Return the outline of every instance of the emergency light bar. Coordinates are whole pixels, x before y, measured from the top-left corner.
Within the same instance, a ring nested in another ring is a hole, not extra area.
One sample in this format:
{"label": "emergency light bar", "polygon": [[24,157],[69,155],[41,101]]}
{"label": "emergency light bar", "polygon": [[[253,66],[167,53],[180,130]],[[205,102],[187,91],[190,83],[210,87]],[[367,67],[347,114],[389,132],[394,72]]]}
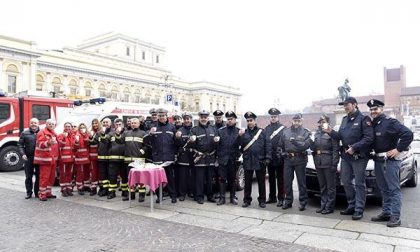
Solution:
{"label": "emergency light bar", "polygon": [[102,97],[98,97],[100,98],[94,98],[87,100],[75,100],[74,103],[75,106],[81,106],[81,105],[86,103],[93,104],[97,104],[95,103],[102,104],[106,101],[106,98]]}

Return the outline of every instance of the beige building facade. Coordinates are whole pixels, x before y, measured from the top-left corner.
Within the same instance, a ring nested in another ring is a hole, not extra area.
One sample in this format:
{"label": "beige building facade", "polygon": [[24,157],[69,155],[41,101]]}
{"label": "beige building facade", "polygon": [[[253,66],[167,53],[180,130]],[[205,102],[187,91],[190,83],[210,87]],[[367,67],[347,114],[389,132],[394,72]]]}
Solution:
{"label": "beige building facade", "polygon": [[0,89],[11,94],[29,90],[52,92],[59,96],[63,96],[73,99],[81,99],[93,97],[105,97],[113,101],[161,105],[170,102],[179,106],[179,110],[195,112],[204,109],[212,111],[219,108],[224,111],[232,110],[240,115],[239,101],[241,94],[238,88],[205,81],[198,82],[188,81],[172,74],[165,66],[166,52],[165,48],[117,33],[107,33],[84,41],[83,43],[74,48],[66,47],[61,50],[42,50],[37,47],[36,43],[0,35]]}

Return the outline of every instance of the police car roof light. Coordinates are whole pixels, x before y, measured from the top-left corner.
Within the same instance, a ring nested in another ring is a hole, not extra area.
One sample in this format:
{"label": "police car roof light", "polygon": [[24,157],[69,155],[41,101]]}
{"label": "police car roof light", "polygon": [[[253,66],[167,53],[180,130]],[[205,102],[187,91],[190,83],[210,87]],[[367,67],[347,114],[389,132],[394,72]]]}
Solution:
{"label": "police car roof light", "polygon": [[87,100],[75,100],[74,103],[75,106],[81,106],[81,105],[86,103],[93,104],[93,105],[97,103],[100,104],[101,104],[105,103],[106,99],[107,98],[100,97],[98,98],[94,98]]}

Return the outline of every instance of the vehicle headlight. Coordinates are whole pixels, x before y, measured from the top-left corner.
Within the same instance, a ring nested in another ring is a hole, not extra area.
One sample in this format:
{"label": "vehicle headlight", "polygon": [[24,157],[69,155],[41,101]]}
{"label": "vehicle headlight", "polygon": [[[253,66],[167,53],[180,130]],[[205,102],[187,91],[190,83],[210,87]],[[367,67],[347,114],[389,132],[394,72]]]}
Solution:
{"label": "vehicle headlight", "polygon": [[367,170],[365,171],[365,175],[366,177],[370,176],[371,172]]}

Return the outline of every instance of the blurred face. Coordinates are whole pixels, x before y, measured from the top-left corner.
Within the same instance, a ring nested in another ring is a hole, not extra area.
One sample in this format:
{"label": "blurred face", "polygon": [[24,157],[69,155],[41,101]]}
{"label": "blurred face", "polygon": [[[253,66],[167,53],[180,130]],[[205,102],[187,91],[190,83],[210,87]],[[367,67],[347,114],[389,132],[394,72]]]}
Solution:
{"label": "blurred face", "polygon": [[56,123],[54,122],[47,122],[46,124],[46,128],[50,130],[54,130],[54,129],[56,125]]}
{"label": "blurred face", "polygon": [[250,118],[246,120],[247,122],[247,123],[248,128],[252,128],[251,129],[255,127],[256,126],[256,122],[255,119],[251,118]]}
{"label": "blurred face", "polygon": [[103,120],[102,122],[102,126],[106,128],[110,128],[111,124],[111,121],[109,120]]}
{"label": "blurred face", "polygon": [[64,126],[64,132],[70,132],[72,129],[72,125],[70,123],[66,123]]}
{"label": "blurred face", "polygon": [[178,125],[182,125],[182,120],[183,119],[179,118],[175,120],[175,124]]}
{"label": "blurred face", "polygon": [[79,132],[83,134],[86,133],[87,128],[86,127],[86,126],[82,124],[83,125],[79,125]]}
{"label": "blurred face", "polygon": [[274,115],[270,116],[270,121],[271,123],[275,123],[279,121],[279,116],[277,115]]}
{"label": "blurred face", "polygon": [[114,125],[115,128],[122,127],[123,125],[123,123],[121,122],[115,122]]}
{"label": "blurred face", "polygon": [[230,118],[227,118],[227,124],[228,126],[232,126],[236,125],[236,118],[232,117],[228,117]]}
{"label": "blurred face", "polygon": [[324,120],[322,120],[318,122],[318,128],[322,128],[323,123],[328,123]]}
{"label": "blurred face", "polygon": [[132,120],[131,123],[131,128],[136,129],[137,127],[138,129],[140,125],[140,121],[138,120]]}
{"label": "blurred face", "polygon": [[30,122],[30,123],[29,127],[33,130],[35,131],[39,126],[39,121],[35,119],[32,119]]}
{"label": "blurred face", "polygon": [[302,126],[303,122],[303,120],[301,119],[293,119],[292,122],[292,127],[297,128],[301,126]]}
{"label": "blurred face", "polygon": [[190,126],[192,123],[192,121],[190,117],[189,116],[185,116],[187,117],[184,117],[183,124],[187,126]]}
{"label": "blurred face", "polygon": [[151,117],[152,122],[153,121],[157,121],[158,119],[158,115],[156,114],[152,114]]}
{"label": "blurred face", "polygon": [[92,128],[96,130],[99,128],[99,122],[97,121],[93,121],[92,124]]}
{"label": "blurred face", "polygon": [[127,119],[126,124],[128,127],[131,127],[131,119]]}
{"label": "blurred face", "polygon": [[353,113],[356,109],[357,104],[349,103],[347,103],[343,105],[344,108],[346,113],[349,114]]}
{"label": "blurred face", "polygon": [[216,123],[220,124],[221,122],[222,124],[223,120],[222,116],[215,116],[214,118]]}
{"label": "blurred face", "polygon": [[383,112],[383,107],[372,107],[371,109],[370,107],[370,112],[373,119],[374,119],[380,116]]}
{"label": "blurred face", "polygon": [[208,116],[206,115],[201,115],[199,119],[200,124],[205,125],[208,123]]}
{"label": "blurred face", "polygon": [[167,121],[167,114],[158,114],[158,118],[159,122],[164,123]]}
{"label": "blurred face", "polygon": [[72,129],[73,131],[77,131],[78,130],[78,126],[76,125],[72,125]]}

